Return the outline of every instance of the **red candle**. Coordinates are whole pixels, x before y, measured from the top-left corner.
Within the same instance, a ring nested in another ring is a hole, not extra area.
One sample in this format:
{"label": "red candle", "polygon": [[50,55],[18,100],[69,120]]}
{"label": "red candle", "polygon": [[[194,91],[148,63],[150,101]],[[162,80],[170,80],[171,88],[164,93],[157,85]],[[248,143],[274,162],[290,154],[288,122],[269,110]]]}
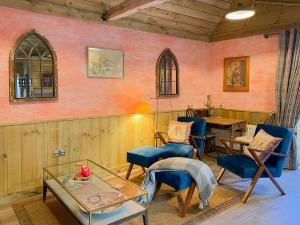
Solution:
{"label": "red candle", "polygon": [[81,169],[81,175],[84,177],[89,177],[90,175],[90,168],[86,166],[82,166]]}

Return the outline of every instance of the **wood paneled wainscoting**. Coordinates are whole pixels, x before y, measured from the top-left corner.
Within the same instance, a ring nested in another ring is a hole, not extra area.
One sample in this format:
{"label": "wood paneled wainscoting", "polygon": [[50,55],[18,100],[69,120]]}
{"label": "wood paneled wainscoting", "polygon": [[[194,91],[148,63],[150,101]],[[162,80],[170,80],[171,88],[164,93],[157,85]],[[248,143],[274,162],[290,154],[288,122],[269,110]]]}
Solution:
{"label": "wood paneled wainscoting", "polygon": [[[106,116],[86,118],[68,119],[56,121],[46,121],[17,124],[9,124],[0,125],[0,196],[7,194],[30,189],[41,186],[42,182],[42,168],[48,166],[66,162],[89,158],[106,167],[117,170],[126,166],[126,155],[127,151],[141,146],[154,145],[155,118],[154,112],[147,114],[137,114],[114,116]],[[262,121],[267,117],[268,113],[258,112],[251,112],[223,109],[215,109],[215,116],[244,119],[251,124],[256,124]],[[168,127],[169,121],[185,114],[184,110],[179,111],[165,112],[159,112],[158,131],[167,131]],[[57,149],[61,149],[65,150],[65,156],[57,158],[53,156],[53,151]]]}
{"label": "wood paneled wainscoting", "polygon": [[248,124],[252,124],[255,125],[261,123],[263,123],[268,117],[270,113],[270,112],[249,111],[238,110],[232,109],[216,108],[214,111],[214,116],[221,117],[230,118],[234,119],[245,120]]}
{"label": "wood paneled wainscoting", "polygon": [[[71,161],[89,158],[106,167],[111,168],[117,168],[126,165],[126,152],[136,147],[148,145],[154,145],[155,114],[151,113],[149,114],[110,116],[62,120],[58,121],[49,121],[4,125],[0,125],[0,196],[7,194],[30,189],[41,186],[42,182],[42,171],[43,167]],[[167,130],[170,119],[176,119],[179,115],[184,115],[184,111],[174,111],[172,112],[161,112],[159,115],[159,130]],[[65,150],[65,156],[57,158],[53,157],[53,151],[57,149],[61,149]]]}

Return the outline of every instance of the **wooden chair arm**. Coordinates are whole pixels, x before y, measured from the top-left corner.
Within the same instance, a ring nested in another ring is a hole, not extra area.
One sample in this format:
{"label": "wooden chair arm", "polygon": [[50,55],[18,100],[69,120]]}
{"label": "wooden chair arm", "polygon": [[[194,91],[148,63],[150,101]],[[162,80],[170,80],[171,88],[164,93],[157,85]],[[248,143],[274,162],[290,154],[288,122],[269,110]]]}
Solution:
{"label": "wooden chair arm", "polygon": [[162,134],[168,134],[165,132],[156,132],[155,134],[155,138],[159,138],[160,140],[163,144],[167,144],[167,141],[165,139]]}
{"label": "wooden chair arm", "polygon": [[193,139],[195,139],[206,140],[205,136],[201,136],[192,135],[188,136]]}
{"label": "wooden chair arm", "polygon": [[219,139],[222,143],[227,142],[229,142],[235,144],[245,145],[249,145],[249,143],[247,142],[237,140],[233,139],[223,138],[219,138]]}
{"label": "wooden chair arm", "polygon": [[264,164],[265,163],[261,161],[260,157],[257,156],[256,152],[267,153],[269,153],[271,155],[283,157],[286,157],[287,155],[274,152],[268,152],[256,149],[248,148],[248,150],[258,164],[259,165],[264,167],[265,168],[266,168]]}
{"label": "wooden chair arm", "polygon": [[166,132],[159,131],[155,133],[165,134],[168,135],[168,133]]}
{"label": "wooden chair arm", "polygon": [[285,154],[283,154],[275,152],[264,151],[262,150],[250,148],[248,146],[248,150],[251,152],[252,151],[262,153],[267,153],[271,155],[282,157],[287,157],[287,155]]}
{"label": "wooden chair arm", "polygon": [[205,140],[205,137],[193,135],[191,135],[189,136],[190,140],[190,141],[194,148],[194,152],[193,157],[194,159],[195,155],[198,155],[198,157],[201,161],[201,155],[199,153],[198,148],[199,148],[196,142],[196,139]]}

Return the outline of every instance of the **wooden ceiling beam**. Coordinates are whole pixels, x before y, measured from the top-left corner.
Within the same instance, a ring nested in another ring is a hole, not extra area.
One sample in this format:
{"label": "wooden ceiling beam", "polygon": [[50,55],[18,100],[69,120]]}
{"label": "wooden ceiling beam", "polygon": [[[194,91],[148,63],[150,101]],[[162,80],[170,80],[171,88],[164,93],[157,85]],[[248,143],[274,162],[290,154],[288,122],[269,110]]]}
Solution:
{"label": "wooden ceiling beam", "polygon": [[156,6],[161,4],[167,1],[168,0],[127,0],[127,1],[109,9],[104,15],[103,18],[104,21],[112,21],[126,17],[127,17],[139,11],[147,8]]}

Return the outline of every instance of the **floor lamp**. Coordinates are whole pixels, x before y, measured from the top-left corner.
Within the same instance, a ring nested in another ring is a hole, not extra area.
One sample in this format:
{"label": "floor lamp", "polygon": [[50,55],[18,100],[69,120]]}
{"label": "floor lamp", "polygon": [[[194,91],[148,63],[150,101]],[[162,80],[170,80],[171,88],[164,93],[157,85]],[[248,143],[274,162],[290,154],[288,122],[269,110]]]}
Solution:
{"label": "floor lamp", "polygon": [[158,140],[157,142],[158,138],[157,134],[158,130],[158,105],[159,97],[157,96],[158,97],[150,98],[151,99],[156,99],[156,104],[155,119],[155,132],[154,136],[155,142],[155,147],[157,147],[158,143],[157,144]]}

